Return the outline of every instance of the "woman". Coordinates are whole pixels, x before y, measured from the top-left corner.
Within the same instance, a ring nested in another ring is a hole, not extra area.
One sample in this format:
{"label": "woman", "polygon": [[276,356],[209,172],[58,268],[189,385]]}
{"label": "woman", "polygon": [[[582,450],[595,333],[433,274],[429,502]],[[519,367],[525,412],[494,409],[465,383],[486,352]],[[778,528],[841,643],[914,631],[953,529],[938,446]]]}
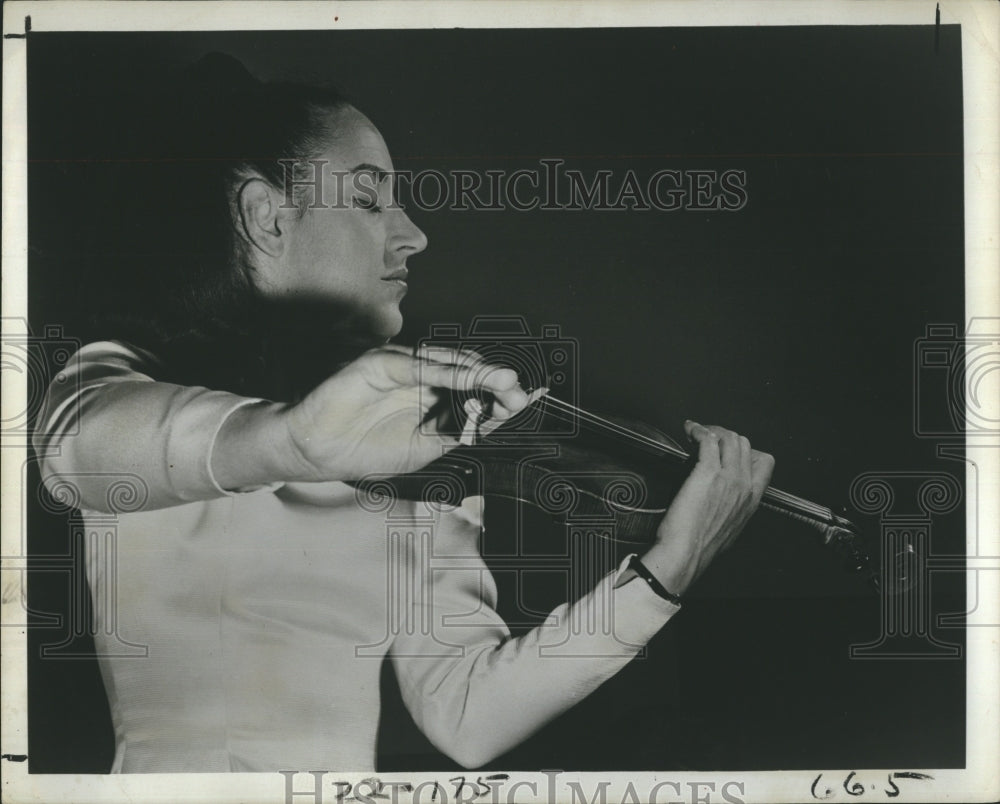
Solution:
{"label": "woman", "polygon": [[[514,640],[495,610],[496,587],[479,553],[482,499],[443,511],[402,500],[368,507],[347,483],[371,473],[415,471],[457,443],[426,420],[441,388],[475,392],[488,401],[489,416],[503,420],[528,404],[514,373],[466,353],[425,357],[386,342],[400,331],[409,260],[428,243],[394,200],[390,154],[373,123],[334,92],[303,87],[259,84],[231,59],[210,56],[187,77],[156,126],[160,158],[142,164],[155,174],[114,246],[126,265],[101,292],[103,333],[78,353],[47,397],[37,444],[47,484],[73,483],[94,542],[101,513],[119,513],[116,561],[87,566],[95,595],[117,583],[117,629],[124,638],[148,646],[148,658],[114,658],[104,649],[111,613],[97,610],[97,645],[117,736],[114,772],[268,771],[284,769],[370,770],[374,767],[381,659],[391,656],[406,706],[436,747],[467,767],[480,766],[509,749],[612,677],[678,611],[678,601],[714,556],[739,533],[767,485],[774,462],[727,429],[685,423],[699,460],[661,523],[654,544],[640,557],[630,557],[579,600],[557,607],[545,624]],[[139,498],[128,513],[115,509],[113,489],[125,476],[137,485]],[[316,181],[316,168],[347,181]]]}

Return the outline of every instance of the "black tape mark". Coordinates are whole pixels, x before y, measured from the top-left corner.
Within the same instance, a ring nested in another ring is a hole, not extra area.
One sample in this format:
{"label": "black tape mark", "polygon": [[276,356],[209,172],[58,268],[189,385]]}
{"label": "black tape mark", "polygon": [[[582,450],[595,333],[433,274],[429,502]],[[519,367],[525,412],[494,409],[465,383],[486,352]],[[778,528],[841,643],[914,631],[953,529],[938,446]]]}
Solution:
{"label": "black tape mark", "polygon": [[27,755],[15,754],[0,754],[0,759],[16,762],[23,762],[27,760]]}
{"label": "black tape mark", "polygon": [[[23,34],[4,34],[4,39],[12,39],[19,38],[26,39],[31,30],[31,17],[29,15],[25,17],[25,26]],[[5,758],[8,755],[4,755]]]}
{"label": "black tape mark", "polygon": [[936,2],[935,19],[934,48],[934,53],[937,54],[939,50],[940,30],[940,4]]}

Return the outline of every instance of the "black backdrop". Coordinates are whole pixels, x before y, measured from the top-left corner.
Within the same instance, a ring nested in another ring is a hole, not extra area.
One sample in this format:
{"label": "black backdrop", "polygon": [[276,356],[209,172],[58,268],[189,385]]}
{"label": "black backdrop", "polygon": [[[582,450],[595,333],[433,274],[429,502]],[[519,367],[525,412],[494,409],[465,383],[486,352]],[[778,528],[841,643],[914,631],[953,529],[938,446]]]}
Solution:
{"label": "black backdrop", "polygon": [[[748,202],[740,212],[652,211],[411,212],[430,239],[428,251],[413,260],[402,343],[416,341],[435,323],[469,324],[474,314],[522,315],[534,332],[551,323],[578,344],[582,404],[651,422],[676,435],[686,417],[732,426],[778,457],[775,485],[831,505],[847,503],[851,481],[863,471],[938,470],[963,478],[963,465],[935,458],[934,444],[913,434],[914,344],[929,324],[963,321],[963,229],[961,58],[958,27],[877,27],[96,34],[32,34],[29,43],[29,160],[30,318],[35,331],[55,322],[74,334],[88,277],[71,269],[92,228],[116,226],[97,193],[101,174],[117,151],[120,116],[151,77],[215,49],[238,56],[258,77],[336,82],[381,129],[399,169],[517,169],[556,157],[589,176],[601,169],[647,175],[658,169],[746,170]],[[847,646],[878,638],[879,599],[837,567],[797,525],[761,515],[702,581],[682,613],[633,664],[590,699],[494,765],[507,768],[623,769],[962,766],[964,759],[964,661],[850,661]],[[110,764],[113,738],[95,661],[39,659],[39,646],[59,640],[59,630],[36,628],[29,634],[30,771],[102,771]],[[415,732],[386,678],[380,769],[453,768]],[[42,555],[66,551],[67,520],[30,510],[31,552]],[[31,608],[44,613],[66,609],[67,583],[62,575],[36,572],[29,579]],[[934,552],[965,552],[961,512],[935,522]],[[959,573],[934,582],[934,613],[961,610],[965,586]],[[503,530],[511,509],[491,502],[487,530]],[[560,591],[543,588],[531,591],[533,608],[557,603]],[[962,643],[960,628],[937,633],[945,642]],[[879,522],[852,512],[877,535]]]}

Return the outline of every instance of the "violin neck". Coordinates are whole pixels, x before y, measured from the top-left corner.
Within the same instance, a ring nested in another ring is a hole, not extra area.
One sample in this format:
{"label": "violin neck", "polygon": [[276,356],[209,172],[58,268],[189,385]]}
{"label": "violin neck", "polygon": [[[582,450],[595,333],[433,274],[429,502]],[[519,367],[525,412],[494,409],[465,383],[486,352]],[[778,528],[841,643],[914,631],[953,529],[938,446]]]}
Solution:
{"label": "violin neck", "polygon": [[[583,428],[595,430],[629,443],[645,452],[680,463],[687,463],[694,460],[691,455],[665,434],[659,433],[655,436],[637,432],[631,428],[589,412],[546,394],[539,394],[535,404],[544,406],[546,415],[573,421]],[[838,517],[828,508],[769,485],[762,495],[762,506],[809,524],[823,533],[827,542],[836,530],[854,530],[850,523]]]}
{"label": "violin neck", "polygon": [[769,487],[763,495],[761,503],[762,507],[797,520],[809,525],[824,534],[827,541],[832,530],[837,525],[833,513],[829,509],[825,509],[826,513],[806,513],[798,508],[788,506],[775,500],[774,496],[767,492],[775,491]]}
{"label": "violin neck", "polygon": [[837,518],[831,509],[769,486],[763,493],[761,504],[765,507],[812,525],[822,531],[837,526]]}

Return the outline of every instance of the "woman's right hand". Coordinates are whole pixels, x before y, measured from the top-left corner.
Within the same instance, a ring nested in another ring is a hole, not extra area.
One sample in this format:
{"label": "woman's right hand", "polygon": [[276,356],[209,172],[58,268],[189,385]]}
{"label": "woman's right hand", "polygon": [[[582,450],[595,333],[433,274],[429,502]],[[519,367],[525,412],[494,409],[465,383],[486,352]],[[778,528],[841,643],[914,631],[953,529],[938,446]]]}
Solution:
{"label": "woman's right hand", "polygon": [[[473,352],[439,349],[416,356],[403,347],[390,345],[369,351],[318,386],[295,406],[265,405],[238,409],[225,423],[216,442],[212,464],[218,484],[229,489],[266,482],[293,481],[355,480],[371,473],[401,474],[416,471],[459,443],[456,438],[439,430],[436,421],[427,417],[442,388],[476,393],[493,398],[491,415],[502,420],[520,411],[529,402],[513,370],[491,365]],[[253,471],[245,462],[260,463],[261,453],[257,450],[255,459],[246,448],[253,442],[270,453],[265,459],[269,478],[247,476]]]}

